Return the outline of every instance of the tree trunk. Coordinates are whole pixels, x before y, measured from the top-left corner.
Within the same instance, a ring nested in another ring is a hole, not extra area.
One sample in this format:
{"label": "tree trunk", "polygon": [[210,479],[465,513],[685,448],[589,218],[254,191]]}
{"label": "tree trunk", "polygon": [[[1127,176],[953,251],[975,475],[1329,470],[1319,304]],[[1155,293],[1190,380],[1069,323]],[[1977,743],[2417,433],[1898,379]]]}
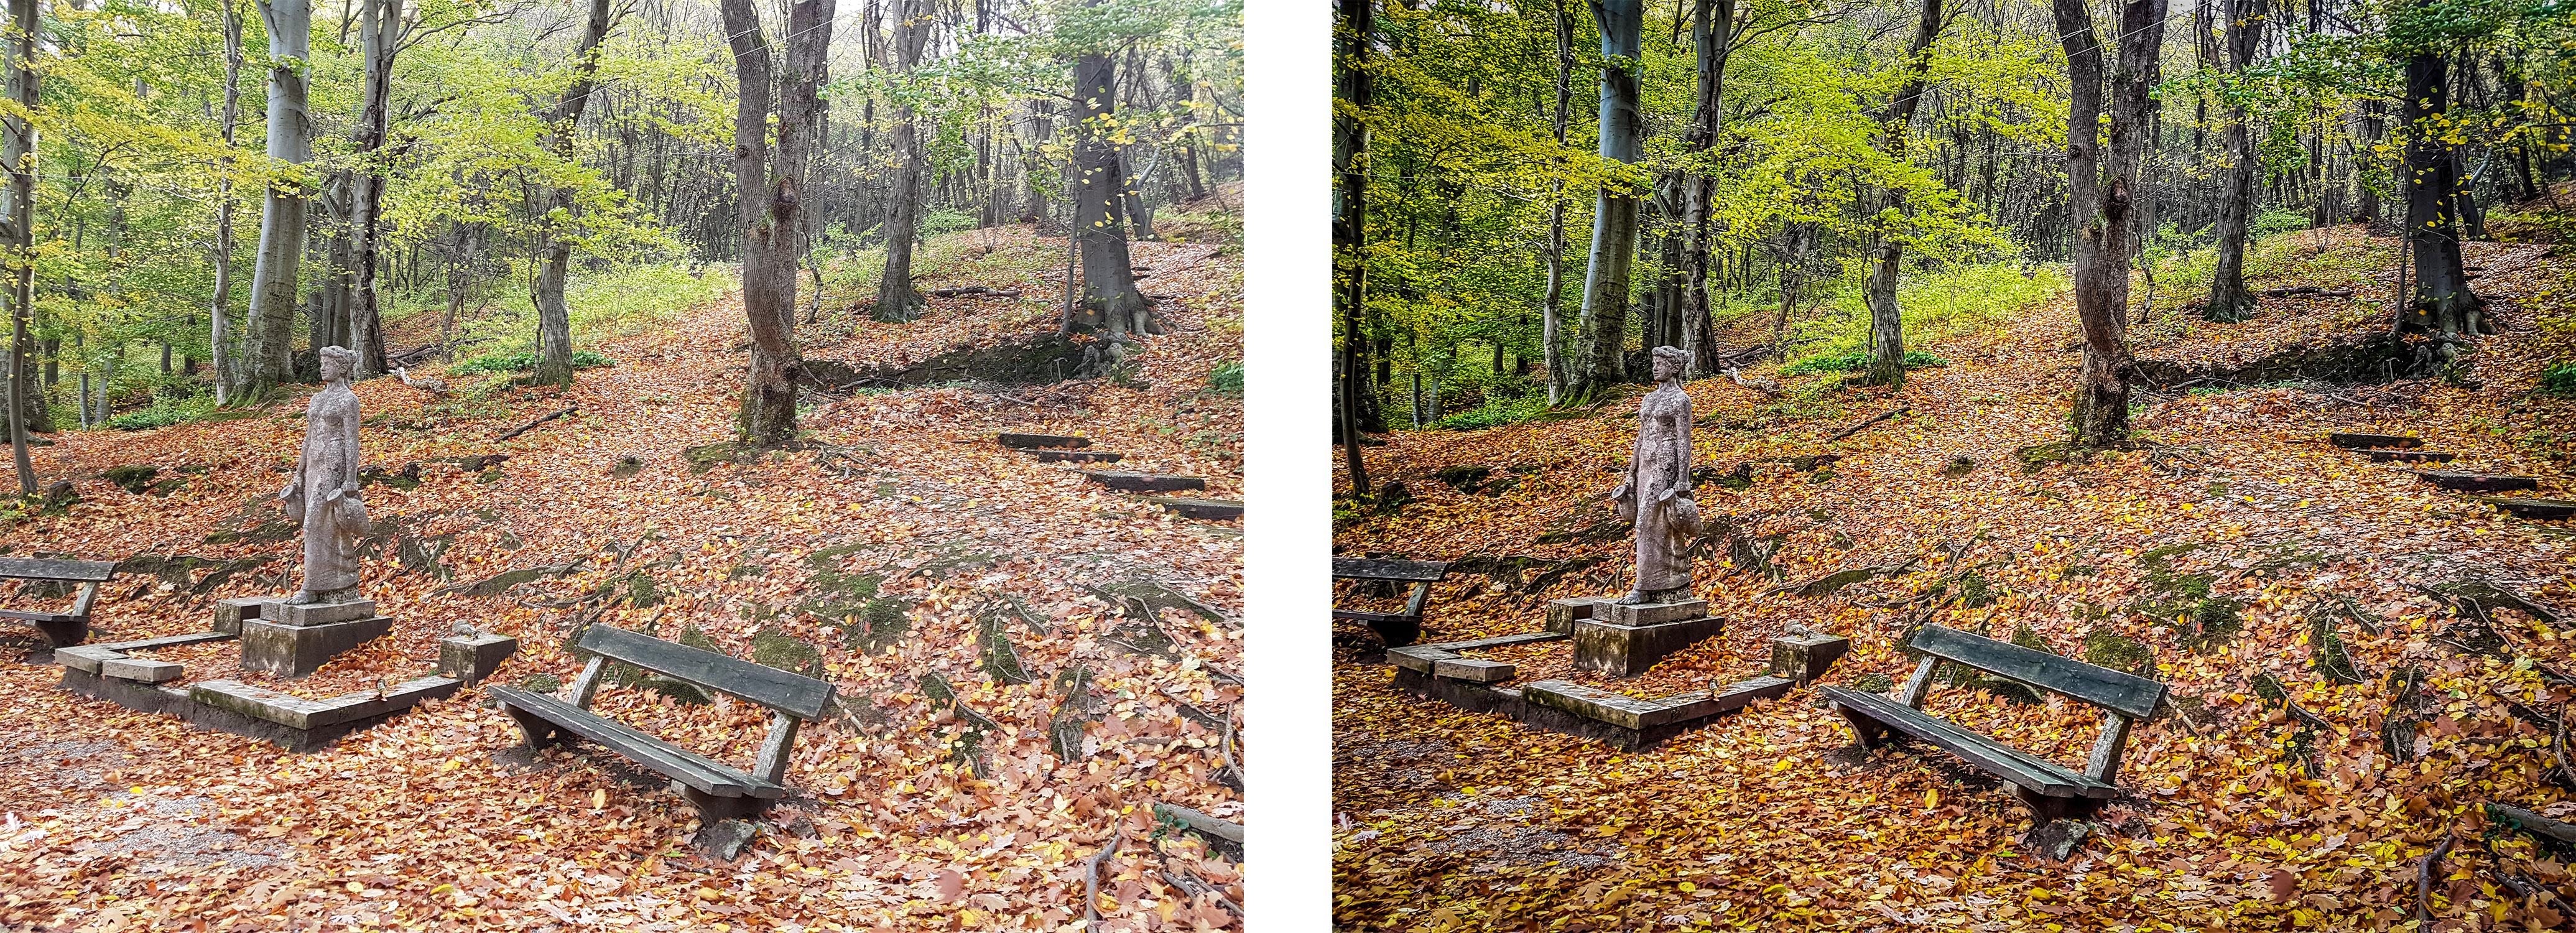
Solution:
{"label": "tree trunk", "polygon": [[1364,499],[1372,493],[1361,451],[1360,416],[1365,367],[1359,350],[1366,338],[1362,330],[1366,272],[1364,253],[1367,171],[1368,127],[1358,114],[1371,105],[1372,87],[1365,60],[1372,40],[1371,0],[1336,0],[1336,94],[1338,98],[1333,137],[1335,169],[1333,239],[1336,279],[1334,297],[1342,314],[1342,376],[1339,426],[1353,499]]}
{"label": "tree trunk", "polygon": [[6,293],[12,317],[7,399],[13,461],[22,497],[32,498],[38,491],[28,447],[30,386],[26,377],[34,263],[32,233],[37,141],[36,130],[25,114],[31,114],[39,101],[39,81],[35,69],[35,37],[39,22],[35,0],[10,0],[6,45],[8,99],[16,109],[0,123],[0,170],[8,173],[5,205],[0,203],[0,217],[5,217],[8,279]]}
{"label": "tree trunk", "polygon": [[[2225,132],[2225,144],[2231,164],[2224,176],[2217,233],[2216,260],[2209,297],[2202,314],[2211,321],[2240,322],[2252,317],[2257,302],[2243,283],[2242,260],[2255,199],[2258,161],[2250,133],[2250,112],[2242,105],[2232,108],[2232,119]],[[2229,0],[2226,6],[2228,22],[2226,43],[2233,75],[2243,75],[2262,43],[2261,32],[2267,13],[2264,0]]]}
{"label": "tree trunk", "polygon": [[1105,357],[1085,366],[1091,372],[1106,372],[1123,352],[1128,334],[1159,331],[1147,302],[1135,286],[1126,230],[1122,220],[1122,196],[1127,187],[1111,132],[1116,102],[1116,62],[1108,48],[1081,53],[1074,67],[1075,93],[1080,116],[1073,156],[1075,169],[1073,234],[1078,243],[1082,269],[1081,299],[1065,321],[1066,332],[1105,332],[1111,342]]}
{"label": "tree trunk", "polygon": [[[1682,347],[1690,354],[1683,379],[1695,379],[1713,363],[1714,337],[1709,295],[1710,210],[1715,188],[1712,168],[1703,165],[1686,179],[1683,221],[1688,269],[1682,307]],[[1724,68],[1733,25],[1735,0],[1697,0],[1692,21],[1697,77],[1693,125],[1684,146],[1689,153],[1703,157],[1714,149],[1721,112]]]}
{"label": "tree trunk", "polygon": [[[1605,184],[1599,192],[1586,274],[1579,353],[1569,380],[1571,397],[1584,400],[1623,376],[1625,331],[1631,278],[1643,195],[1626,184]],[[1620,163],[1635,163],[1642,157],[1642,119],[1640,111],[1640,52],[1642,36],[1642,0],[1590,0],[1598,24],[1604,65],[1600,74],[1598,155]]]}
{"label": "tree trunk", "polygon": [[[1898,231],[1884,231],[1875,251],[1872,269],[1865,282],[1864,303],[1870,313],[1871,363],[1859,382],[1901,388],[1905,380],[1902,314],[1895,295],[1904,244]],[[1922,0],[1921,14],[1908,56],[1908,75],[1880,119],[1884,150],[1892,163],[1903,164],[1907,159],[1911,121],[1919,105],[1931,63],[1931,48],[1943,26],[1942,0]],[[1887,207],[1902,217],[1907,191],[1893,186],[1887,190]]]}
{"label": "tree trunk", "polygon": [[[1570,386],[1570,368],[1565,353],[1562,321],[1563,273],[1566,240],[1563,174],[1551,173],[1550,221],[1545,290],[1542,306],[1542,352],[1546,373],[1549,402],[1551,406],[1561,405]],[[1559,153],[1565,148],[1571,99],[1571,74],[1575,63],[1571,42],[1572,19],[1562,0],[1556,0],[1554,12],[1557,50],[1553,120],[1554,139]]]}
{"label": "tree trunk", "polygon": [[[914,110],[900,103],[894,107],[892,138],[895,162],[890,179],[882,224],[887,252],[878,295],[870,316],[880,322],[905,322],[915,319],[927,301],[912,285],[912,261],[918,236],[925,160]],[[918,65],[934,18],[928,0],[899,0],[892,52],[897,72],[908,74]]]}
{"label": "tree trunk", "polygon": [[2414,284],[2407,307],[2398,318],[2399,332],[2429,334],[2434,340],[2411,366],[2418,376],[2452,372],[2462,346],[2479,334],[2494,332],[2482,313],[2483,302],[2468,288],[2460,252],[2454,195],[2459,186],[2453,157],[2442,137],[2447,116],[2447,56],[2441,49],[2425,48],[2405,59],[2406,94],[2400,115],[2407,129],[2404,182],[2408,247],[2412,254]]}
{"label": "tree trunk", "polygon": [[778,143],[773,153],[766,137],[771,98],[772,52],[750,0],[722,0],[721,9],[735,63],[739,98],[735,123],[735,169],[739,219],[743,225],[743,294],[751,341],[750,360],[739,419],[740,441],[745,447],[772,448],[796,442],[796,398],[801,368],[794,337],[798,272],[809,244],[798,212],[824,108],[817,91],[825,79],[834,0],[797,0],[789,7],[784,70],[778,110]]}
{"label": "tree trunk", "polygon": [[361,53],[364,58],[364,97],[358,129],[359,166],[355,174],[350,223],[353,248],[352,286],[347,346],[360,354],[353,382],[387,372],[382,335],[377,275],[381,242],[380,215],[388,168],[381,159],[389,128],[390,73],[401,39],[400,0],[364,0],[361,9]]}
{"label": "tree trunk", "polygon": [[[574,382],[569,311],[565,293],[573,244],[568,229],[575,208],[569,188],[548,188],[544,195],[548,238],[543,262],[539,267],[533,297],[538,313],[541,350],[533,381],[568,390]],[[595,87],[601,45],[622,10],[609,0],[590,0],[584,31],[573,57],[573,81],[547,115],[546,145],[555,158],[568,165],[574,163],[576,130]],[[400,0],[369,0],[390,5]]]}
{"label": "tree trunk", "polygon": [[[271,183],[265,200],[248,317],[249,346],[234,396],[241,399],[289,378],[293,372],[291,329],[299,297],[301,260],[305,248],[306,218],[310,190],[297,176]],[[276,162],[299,168],[310,160],[308,92],[310,0],[262,0],[272,64],[268,82],[266,155]]]}
{"label": "tree trunk", "polygon": [[2067,56],[2071,82],[2066,162],[2071,215],[2076,224],[2074,243],[2074,292],[2083,338],[2083,355],[2072,420],[2074,447],[2096,449],[2129,444],[2128,405],[2131,362],[2125,335],[2131,202],[2147,146],[2151,96],[2158,79],[2166,0],[2129,0],[2121,5],[2118,70],[2112,77],[2107,148],[2102,142],[2103,58],[2085,0],[2053,0],[2053,10]]}

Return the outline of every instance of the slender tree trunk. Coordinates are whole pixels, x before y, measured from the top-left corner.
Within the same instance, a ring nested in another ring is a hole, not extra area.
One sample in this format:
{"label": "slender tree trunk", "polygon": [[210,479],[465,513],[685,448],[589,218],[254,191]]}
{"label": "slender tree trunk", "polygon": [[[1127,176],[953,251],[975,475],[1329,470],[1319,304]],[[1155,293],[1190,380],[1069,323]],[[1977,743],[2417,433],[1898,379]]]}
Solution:
{"label": "slender tree trunk", "polygon": [[[249,350],[234,397],[245,397],[292,377],[291,332],[299,297],[301,260],[305,249],[306,219],[311,191],[297,176],[270,184],[265,200],[248,317]],[[272,64],[268,80],[267,153],[271,160],[299,169],[310,160],[307,64],[309,60],[310,0],[262,0]]]}
{"label": "slender tree trunk", "polygon": [[1373,36],[1371,0],[1336,0],[1337,23],[1334,147],[1335,172],[1333,238],[1336,278],[1334,296],[1341,312],[1342,349],[1339,426],[1353,499],[1365,499],[1372,493],[1361,449],[1361,402],[1366,368],[1360,350],[1366,339],[1362,326],[1366,290],[1365,227],[1369,133],[1362,114],[1372,103],[1372,86],[1365,62]]}
{"label": "slender tree trunk", "polygon": [[[1686,179],[1684,218],[1688,272],[1682,307],[1682,347],[1690,354],[1683,378],[1695,379],[1713,363],[1714,339],[1709,295],[1710,211],[1715,189],[1714,166],[1701,166]],[[1687,152],[1705,159],[1715,146],[1721,114],[1724,69],[1733,26],[1735,0],[1696,0],[1692,27],[1696,52],[1697,82],[1693,125],[1685,144]]]}
{"label": "slender tree trunk", "polygon": [[[882,223],[887,250],[879,292],[870,317],[882,322],[902,322],[914,319],[927,302],[912,284],[912,261],[919,232],[922,177],[927,173],[916,115],[911,106],[898,103],[894,108],[892,138],[895,159]],[[935,15],[928,0],[898,0],[892,53],[896,70],[907,75],[918,65]]]}
{"label": "slender tree trunk", "polygon": [[2112,75],[2108,145],[2102,144],[2103,56],[2085,0],[2054,0],[2053,9],[2069,65],[2071,84],[2066,160],[2071,216],[2075,219],[2074,290],[2084,346],[2072,421],[2072,443],[2079,448],[2096,449],[2129,444],[2128,382],[2133,367],[2125,338],[2132,194],[2137,188],[2149,135],[2152,94],[2158,79],[2167,0],[2128,0],[2120,6],[2118,70]]}
{"label": "slender tree trunk", "polygon": [[[1549,405],[1562,405],[1570,385],[1570,369],[1565,350],[1562,320],[1563,277],[1566,237],[1563,173],[1551,173],[1550,221],[1545,291],[1542,303],[1542,353],[1546,371]],[[1571,98],[1571,76],[1575,61],[1572,50],[1572,17],[1563,0],[1555,0],[1554,16],[1557,57],[1553,127],[1556,150],[1561,155],[1566,146]]]}
{"label": "slender tree trunk", "polygon": [[1111,342],[1106,358],[1089,368],[1106,372],[1122,352],[1128,334],[1158,331],[1149,305],[1134,284],[1132,263],[1122,212],[1122,196],[1127,187],[1111,132],[1116,100],[1116,62],[1108,49],[1082,53],[1074,66],[1075,92],[1080,117],[1074,154],[1076,209],[1073,224],[1082,264],[1082,298],[1065,323],[1067,332],[1105,331]]}
{"label": "slender tree trunk", "polygon": [[743,225],[743,293],[751,340],[750,361],[739,419],[743,446],[771,449],[797,441],[796,395],[802,372],[794,335],[798,273],[808,245],[798,211],[824,108],[817,91],[825,80],[834,0],[797,0],[788,8],[785,65],[778,110],[778,143],[773,153],[766,130],[771,103],[772,51],[750,0],[722,0],[720,7],[735,63],[739,96],[735,124],[735,169],[739,219]]}
{"label": "slender tree trunk", "polygon": [[[1621,377],[1630,287],[1643,195],[1629,186],[1611,182],[1599,191],[1587,268],[1582,313],[1581,349],[1569,382],[1573,398],[1588,398]],[[1604,66],[1600,76],[1598,154],[1625,165],[1641,160],[1643,129],[1640,108],[1640,57],[1642,26],[1642,0],[1591,0],[1590,5],[1598,23]]]}
{"label": "slender tree trunk", "polygon": [[361,6],[361,52],[364,57],[364,97],[358,131],[359,166],[355,174],[350,235],[354,238],[352,275],[354,292],[349,310],[349,345],[360,357],[353,382],[387,372],[381,329],[378,278],[381,236],[379,221],[387,168],[381,160],[389,129],[390,73],[401,38],[400,0],[364,0]]}
{"label": "slender tree trunk", "polygon": [[[1895,296],[1904,243],[1900,230],[1884,231],[1874,253],[1873,264],[1865,283],[1864,302],[1870,314],[1872,360],[1860,382],[1900,389],[1905,381],[1902,311]],[[1942,0],[1922,0],[1921,14],[1908,56],[1908,75],[1880,119],[1883,147],[1891,162],[1902,164],[1907,158],[1911,123],[1926,83],[1932,55],[1931,48],[1943,26]],[[1907,191],[1898,186],[1887,189],[1887,207],[1902,217]]]}
{"label": "slender tree trunk", "polygon": [[2426,47],[2404,60],[2406,91],[2401,116],[2407,129],[2404,182],[2408,247],[2413,257],[2413,287],[2407,308],[2398,317],[2399,332],[2426,334],[2435,338],[2411,367],[2419,376],[2450,372],[2459,358],[2459,348],[2478,335],[2494,331],[2482,313],[2483,302],[2468,287],[2461,257],[2454,195],[2459,186],[2454,158],[2442,137],[2448,108],[2445,51]]}
{"label": "slender tree trunk", "polygon": [[[548,226],[544,258],[540,263],[533,298],[538,311],[541,351],[534,376],[537,383],[568,389],[574,381],[568,301],[565,294],[573,243],[568,229],[575,207],[570,189],[549,187],[543,195]],[[546,146],[556,159],[568,165],[574,163],[577,128],[595,88],[601,46],[622,10],[609,0],[590,0],[584,31],[573,57],[573,81],[547,114]],[[369,0],[390,3],[396,0]]]}
{"label": "slender tree trunk", "polygon": [[32,498],[38,490],[29,452],[28,435],[31,425],[27,409],[32,387],[28,383],[28,332],[31,316],[34,257],[32,250],[33,203],[37,145],[36,130],[27,116],[39,103],[39,81],[35,68],[35,37],[39,22],[35,0],[10,0],[6,45],[8,99],[17,109],[0,124],[0,169],[7,172],[6,204],[0,204],[0,217],[6,217],[7,295],[12,317],[11,347],[8,369],[8,407],[13,463],[22,497]]}
{"label": "slender tree trunk", "polygon": [[[2233,108],[2224,139],[2231,163],[2223,180],[2215,264],[2209,297],[2202,314],[2212,321],[2241,322],[2251,317],[2258,303],[2243,283],[2242,264],[2251,215],[2255,205],[2256,175],[2259,166],[2250,133],[2250,112],[2242,105]],[[2265,0],[2228,0],[2226,6],[2228,22],[2226,44],[2233,76],[2241,76],[2250,65],[2261,44],[2263,23],[2267,16]]]}

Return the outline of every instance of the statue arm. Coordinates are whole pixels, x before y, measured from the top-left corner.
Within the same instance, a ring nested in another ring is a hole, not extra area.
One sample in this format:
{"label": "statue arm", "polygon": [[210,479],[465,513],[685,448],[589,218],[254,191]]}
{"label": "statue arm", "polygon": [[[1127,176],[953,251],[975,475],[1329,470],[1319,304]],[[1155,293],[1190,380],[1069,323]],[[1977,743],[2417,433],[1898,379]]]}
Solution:
{"label": "statue arm", "polygon": [[358,409],[353,396],[349,402],[347,416],[341,420],[341,435],[339,447],[343,457],[339,488],[341,493],[355,495],[359,488],[358,477],[359,469],[363,461],[360,446]]}

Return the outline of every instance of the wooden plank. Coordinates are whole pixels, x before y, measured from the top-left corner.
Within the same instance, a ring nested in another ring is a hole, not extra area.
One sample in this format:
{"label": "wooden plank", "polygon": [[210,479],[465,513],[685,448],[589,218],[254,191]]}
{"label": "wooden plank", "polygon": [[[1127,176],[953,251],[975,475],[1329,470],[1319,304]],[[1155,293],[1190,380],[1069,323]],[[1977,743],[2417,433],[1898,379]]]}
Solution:
{"label": "wooden plank", "polygon": [[81,621],[86,616],[69,614],[0,609],[0,618],[39,622],[72,622]]}
{"label": "wooden plank", "polygon": [[1942,719],[1896,704],[1880,696],[1828,687],[1825,695],[1839,706],[1948,751],[2010,782],[2044,796],[2107,798],[2116,796],[2118,789]]}
{"label": "wooden plank", "polygon": [[807,719],[821,719],[835,694],[829,683],[717,653],[669,642],[606,625],[591,625],[581,640],[581,647],[621,661]]}
{"label": "wooden plank", "polygon": [[2425,442],[2419,437],[2335,432],[2328,435],[2330,442],[2336,446],[2351,449],[2386,448],[2418,448]]}
{"label": "wooden plank", "polygon": [[2168,690],[2163,683],[1985,637],[1928,624],[1921,627],[1910,644],[1918,650],[2099,706],[2117,710],[2137,719],[2151,718]]}
{"label": "wooden plank", "polygon": [[1356,579],[1413,582],[1436,582],[1446,578],[1450,563],[1359,558],[1333,558],[1333,576],[1338,579]]}
{"label": "wooden plank", "polygon": [[118,563],[73,560],[0,557],[0,578],[41,579],[74,582],[104,582],[116,573]]}
{"label": "wooden plank", "polygon": [[1400,613],[1387,613],[1336,609],[1331,612],[1334,619],[1359,621],[1372,623],[1418,621],[1418,616]]}
{"label": "wooden plank", "polygon": [[648,735],[618,722],[572,706],[554,698],[498,686],[487,688],[487,693],[508,707],[518,709],[596,742],[640,764],[705,793],[722,797],[753,797],[773,799],[784,796],[784,787],[740,772],[654,736]]}

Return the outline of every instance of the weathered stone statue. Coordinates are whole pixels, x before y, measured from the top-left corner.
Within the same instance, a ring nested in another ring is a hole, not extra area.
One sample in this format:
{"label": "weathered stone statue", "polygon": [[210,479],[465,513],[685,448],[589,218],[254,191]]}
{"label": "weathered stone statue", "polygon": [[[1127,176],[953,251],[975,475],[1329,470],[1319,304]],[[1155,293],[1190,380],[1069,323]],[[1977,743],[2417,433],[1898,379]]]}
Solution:
{"label": "weathered stone statue", "polygon": [[299,461],[286,486],[277,495],[288,515],[301,524],[303,543],[303,579],[300,593],[284,602],[289,605],[348,602],[357,599],[360,566],[356,547],[368,523],[359,494],[359,404],[347,381],[359,362],[357,352],[332,345],[319,350],[320,369],[327,386],[311,398],[306,416],[306,435]]}
{"label": "weathered stone statue", "polygon": [[1688,356],[1680,349],[1667,346],[1652,350],[1653,374],[1659,384],[1641,403],[1637,440],[1627,480],[1613,495],[1618,517],[1635,523],[1637,577],[1632,591],[1615,602],[1629,606],[1690,600],[1691,573],[1687,548],[1703,530],[1690,476],[1693,410],[1681,383]]}

